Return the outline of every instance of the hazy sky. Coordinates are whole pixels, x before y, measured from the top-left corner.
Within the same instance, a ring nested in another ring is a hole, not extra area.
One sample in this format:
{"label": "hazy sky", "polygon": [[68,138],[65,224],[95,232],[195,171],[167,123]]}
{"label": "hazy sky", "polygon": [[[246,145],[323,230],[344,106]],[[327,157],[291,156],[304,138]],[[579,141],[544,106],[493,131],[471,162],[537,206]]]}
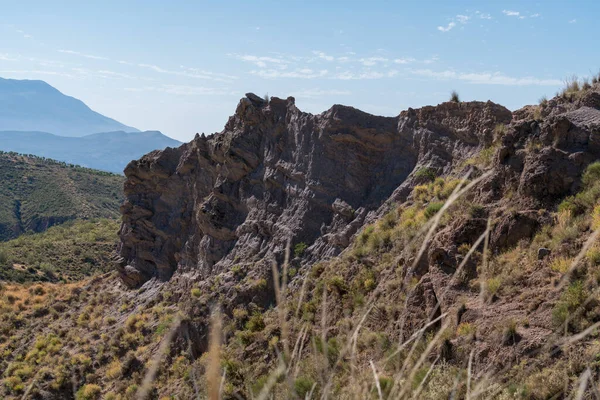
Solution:
{"label": "hazy sky", "polygon": [[553,96],[568,75],[586,76],[600,68],[598,45],[600,2],[594,1],[410,1],[235,1],[108,1],[0,1],[0,78],[43,79],[64,93],[79,98],[96,111],[143,130],[158,130],[180,140],[190,140],[196,132],[210,133],[221,130],[244,93],[251,91],[259,95],[294,96],[300,109],[318,114],[336,103],[347,104],[380,115],[397,115],[402,109],[443,102],[455,88],[463,100],[492,100],[513,109],[536,102],[543,95]]}

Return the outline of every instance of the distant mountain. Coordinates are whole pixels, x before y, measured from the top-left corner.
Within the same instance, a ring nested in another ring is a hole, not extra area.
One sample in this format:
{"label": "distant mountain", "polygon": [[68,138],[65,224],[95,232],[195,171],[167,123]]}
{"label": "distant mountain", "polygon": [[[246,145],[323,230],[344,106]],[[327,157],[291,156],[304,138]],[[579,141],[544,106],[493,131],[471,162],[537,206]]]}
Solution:
{"label": "distant mountain", "polygon": [[75,219],[106,218],[118,218],[120,206],[124,198],[122,190],[124,180],[122,176],[66,164],[51,160],[5,153],[0,153],[0,241],[14,238],[25,232],[42,232],[51,226]]}
{"label": "distant mountain", "polygon": [[9,131],[0,133],[0,150],[40,156],[96,169],[122,174],[125,167],[131,160],[136,159],[151,151],[168,147],[178,147],[181,143],[164,135],[157,131],[135,132],[114,132],[98,133],[82,137],[63,137],[44,132],[25,132]]}
{"label": "distant mountain", "polygon": [[102,115],[92,110],[80,100],[65,95],[44,81],[34,80],[17,80],[0,78],[0,131],[42,131],[64,136],[83,136],[99,132],[121,131],[132,132],[138,132],[136,128],[127,126],[117,121]]}

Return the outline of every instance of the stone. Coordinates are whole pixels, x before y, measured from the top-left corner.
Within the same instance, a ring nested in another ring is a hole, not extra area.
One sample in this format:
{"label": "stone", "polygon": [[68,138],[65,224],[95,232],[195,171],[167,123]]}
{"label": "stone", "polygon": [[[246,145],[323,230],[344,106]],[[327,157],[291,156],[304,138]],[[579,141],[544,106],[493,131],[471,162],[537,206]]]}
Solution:
{"label": "stone", "polygon": [[551,250],[546,248],[545,248],[541,247],[543,248],[539,248],[537,254],[538,260],[541,260],[545,258],[551,254]]}

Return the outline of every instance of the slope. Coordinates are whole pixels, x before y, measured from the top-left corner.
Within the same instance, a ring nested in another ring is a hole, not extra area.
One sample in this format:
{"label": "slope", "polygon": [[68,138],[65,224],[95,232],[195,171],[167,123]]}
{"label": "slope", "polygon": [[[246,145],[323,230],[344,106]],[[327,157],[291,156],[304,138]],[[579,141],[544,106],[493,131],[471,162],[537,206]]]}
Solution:
{"label": "slope", "polygon": [[[317,117],[294,110],[292,101],[243,99],[225,131],[207,139],[199,138],[181,148],[152,153],[127,167],[126,204],[122,209],[120,279],[112,274],[65,285],[5,285],[0,303],[0,368],[3,372],[6,398],[39,397],[46,398],[129,399],[149,394],[154,398],[201,398],[217,392],[221,398],[460,399],[505,399],[594,398],[599,348],[600,182],[600,86],[595,85],[507,115],[505,108],[489,103],[448,103],[403,112],[395,119],[380,119],[340,105]],[[365,175],[359,174],[371,156],[377,161]],[[337,157],[330,172],[322,157]]]}
{"label": "slope", "polygon": [[76,218],[118,217],[119,207],[122,200],[122,188],[123,178],[117,175],[84,168],[41,158],[18,155],[14,153],[0,153],[0,241],[16,237],[25,232],[40,232],[51,226]]}
{"label": "slope", "polygon": [[15,239],[0,243],[0,281],[22,282],[56,282],[60,281],[67,282],[79,280],[91,275],[107,272],[112,268],[111,256],[116,247],[119,224],[118,220],[112,219],[93,219],[89,220],[73,220],[60,225],[51,227],[44,232],[22,235]]}

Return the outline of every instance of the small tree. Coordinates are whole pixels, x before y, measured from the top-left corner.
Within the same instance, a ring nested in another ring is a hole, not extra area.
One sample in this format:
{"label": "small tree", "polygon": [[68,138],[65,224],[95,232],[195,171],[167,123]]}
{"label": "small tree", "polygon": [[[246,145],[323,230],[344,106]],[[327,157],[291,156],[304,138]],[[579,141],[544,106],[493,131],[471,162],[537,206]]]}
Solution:
{"label": "small tree", "polygon": [[460,103],[460,99],[458,94],[457,91],[453,90],[451,93],[450,102]]}

